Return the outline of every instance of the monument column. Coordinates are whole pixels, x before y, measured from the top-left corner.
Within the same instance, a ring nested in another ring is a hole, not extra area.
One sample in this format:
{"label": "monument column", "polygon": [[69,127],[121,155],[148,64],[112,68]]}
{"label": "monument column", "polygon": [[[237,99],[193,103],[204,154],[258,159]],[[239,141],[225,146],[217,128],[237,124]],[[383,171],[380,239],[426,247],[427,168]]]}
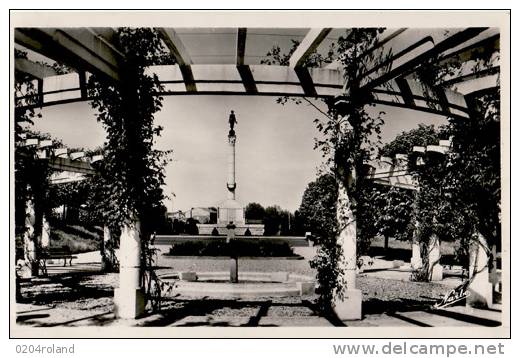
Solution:
{"label": "monument column", "polygon": [[236,187],[235,174],[235,147],[236,139],[235,130],[231,129],[228,135],[228,156],[227,160],[228,166],[227,187],[228,191],[228,199],[235,200],[235,191]]}

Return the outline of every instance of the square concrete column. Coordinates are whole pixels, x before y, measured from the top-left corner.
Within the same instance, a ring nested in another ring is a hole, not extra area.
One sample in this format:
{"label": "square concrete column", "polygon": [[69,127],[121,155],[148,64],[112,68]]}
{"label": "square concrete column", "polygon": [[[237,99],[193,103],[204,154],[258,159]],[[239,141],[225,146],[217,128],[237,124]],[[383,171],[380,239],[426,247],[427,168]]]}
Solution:
{"label": "square concrete column", "polygon": [[413,234],[412,243],[412,252],[411,263],[411,267],[413,270],[417,270],[421,268],[423,263],[421,255],[420,243],[417,237],[419,228],[418,230],[419,223],[416,221],[415,225],[415,229]]}
{"label": "square concrete column", "polygon": [[107,247],[109,241],[110,243],[111,237],[111,232],[108,226],[109,225],[104,225],[103,230],[103,240],[101,249],[103,255],[106,255]]}
{"label": "square concrete column", "polygon": [[50,225],[45,215],[43,215],[42,220],[42,231],[41,242],[41,246],[43,249],[47,249],[50,245],[50,234],[51,232]]}
{"label": "square concrete column", "polygon": [[362,318],[362,291],[356,288],[357,251],[357,242],[356,223],[354,215],[351,208],[351,202],[344,184],[340,184],[338,188],[338,204],[337,217],[338,223],[346,224],[342,229],[339,236],[339,242],[342,246],[344,259],[342,267],[347,286],[345,291],[343,300],[335,297],[334,310],[339,319],[344,320],[358,320]]}
{"label": "square concrete column", "polygon": [[428,254],[429,270],[431,277],[431,281],[441,281],[443,278],[443,269],[440,263],[441,254],[440,253],[440,241],[438,236],[434,234],[430,239],[428,250]]}
{"label": "square concrete column", "polygon": [[113,245],[111,250],[108,249],[109,245],[111,244],[112,236],[110,229],[108,225],[104,225],[103,230],[103,240],[101,245],[100,252],[102,260],[102,271],[113,271],[115,267],[116,262],[117,262],[116,258],[116,254],[113,249]]}
{"label": "square concrete column", "polygon": [[229,262],[230,262],[230,282],[233,283],[238,283],[238,259],[236,258],[231,258]]}
{"label": "square concrete column", "polygon": [[412,243],[412,249],[411,266],[413,270],[417,270],[421,268],[422,266],[422,261],[421,254],[420,245],[416,238],[414,236]]}
{"label": "square concrete column", "polygon": [[144,312],[145,306],[145,299],[143,291],[140,285],[141,244],[140,233],[140,224],[138,220],[125,224],[121,230],[120,249],[120,261],[119,288],[114,291],[114,299],[116,307],[116,313],[119,318],[132,319],[139,317]]}
{"label": "square concrete column", "polygon": [[30,198],[26,201],[25,208],[25,230],[23,235],[24,249],[24,264],[20,272],[20,276],[23,278],[28,278],[39,275],[39,263],[37,260],[38,255],[37,250],[38,246],[36,241],[35,232],[35,226],[36,218],[34,200]]}
{"label": "square concrete column", "polygon": [[470,306],[480,307],[485,306],[490,307],[492,304],[493,289],[492,284],[489,280],[489,269],[488,265],[489,255],[488,257],[489,250],[485,239],[479,232],[477,240],[470,243],[469,252],[469,277],[471,281],[469,287],[469,295],[466,301],[467,305]]}

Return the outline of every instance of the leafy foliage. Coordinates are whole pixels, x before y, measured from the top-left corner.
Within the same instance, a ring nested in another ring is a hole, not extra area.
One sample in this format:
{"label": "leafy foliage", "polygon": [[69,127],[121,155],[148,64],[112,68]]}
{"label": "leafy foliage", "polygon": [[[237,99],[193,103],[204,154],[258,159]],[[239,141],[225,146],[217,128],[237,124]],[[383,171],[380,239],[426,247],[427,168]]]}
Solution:
{"label": "leafy foliage", "polygon": [[247,220],[259,221],[263,221],[263,220],[265,216],[265,210],[264,208],[261,204],[254,202],[247,204],[245,208],[245,216]]}
{"label": "leafy foliage", "polygon": [[[331,210],[328,202],[326,214],[328,223],[321,218],[309,216],[309,220],[315,220],[322,227],[311,229],[319,231],[320,239],[326,238],[311,266],[317,268],[320,288],[320,305],[324,311],[331,309],[334,296],[342,298],[345,287],[345,283],[341,266],[345,264],[342,249],[342,243],[338,241],[340,234],[355,222],[357,226],[357,244],[361,251],[368,248],[370,240],[374,233],[374,227],[368,215],[356,215],[356,212],[364,212],[370,210],[370,194],[364,179],[364,161],[377,152],[377,146],[380,139],[380,129],[383,122],[381,111],[375,118],[369,114],[365,107],[374,105],[372,95],[361,89],[362,82],[372,66],[380,66],[385,71],[385,59],[392,54],[383,55],[377,50],[372,50],[378,42],[378,35],[384,30],[380,28],[355,28],[349,30],[339,38],[325,57],[317,54],[309,57],[307,67],[315,67],[331,61],[337,54],[337,60],[342,68],[347,86],[340,102],[335,99],[324,100],[329,108],[327,113],[320,111],[324,116],[314,121],[322,137],[315,139],[315,149],[321,150],[324,160],[325,172],[330,172],[334,179],[338,194],[336,198],[335,210]],[[281,55],[279,48],[274,48],[263,63],[284,65],[292,53]],[[284,105],[290,98],[284,97],[276,101]],[[375,132],[377,140],[375,144],[371,139]],[[303,217],[311,213],[300,211]],[[303,103],[298,99],[292,100],[297,104]],[[298,43],[293,42],[293,52]],[[303,99],[312,105],[311,100]],[[346,263],[351,267],[353,263]]]}
{"label": "leafy foliage", "polygon": [[439,139],[439,132],[435,129],[434,125],[429,125],[419,124],[418,128],[413,129],[409,131],[403,132],[390,142],[384,145],[379,152],[380,156],[384,156],[393,158],[397,154],[408,154],[412,152],[414,146],[425,146],[435,144],[437,144]]}
{"label": "leafy foliage", "polygon": [[309,183],[303,194],[301,203],[298,211],[301,215],[305,230],[312,233],[311,239],[315,245],[320,245],[325,244],[330,241],[335,241],[336,235],[336,224],[335,226],[336,217],[337,184],[333,175],[329,173],[321,175],[314,181]]}
{"label": "leafy foliage", "polygon": [[[153,258],[154,252],[150,245],[153,241],[156,224],[155,217],[164,211],[161,202],[165,197],[161,187],[165,179],[164,167],[168,161],[168,153],[154,149],[155,138],[160,135],[162,128],[154,125],[154,114],[162,108],[162,97],[156,95],[162,88],[157,76],[145,73],[145,68],[159,61],[163,56],[161,39],[154,30],[149,28],[120,28],[117,33],[116,46],[125,54],[126,60],[122,67],[121,81],[117,84],[104,78],[92,75],[89,79],[89,94],[93,99],[91,103],[92,107],[97,110],[97,119],[102,123],[108,137],[105,143],[104,160],[100,162],[99,171],[104,195],[101,199],[102,218],[113,227],[124,225],[130,225],[138,219],[141,224],[142,259],[143,273],[143,281],[150,298],[152,291],[160,296],[160,285],[153,270]],[[158,300],[152,300],[152,306],[156,309]]]}
{"label": "leafy foliage", "polygon": [[[416,218],[419,223],[418,236],[422,245],[426,246],[430,235],[437,233],[442,240],[458,240],[462,254],[466,256],[470,241],[478,241],[478,234],[483,234],[488,244],[500,246],[501,231],[500,208],[501,203],[500,156],[500,85],[498,81],[495,87],[468,97],[470,107],[474,108],[470,119],[448,118],[450,124],[441,130],[441,136],[452,139],[452,147],[444,158],[426,158],[424,169],[417,169],[417,175],[421,189],[417,196]],[[444,88],[444,80],[454,75],[461,74],[467,63],[455,58],[449,61],[441,61],[437,58],[432,58],[416,71],[417,78],[423,83],[431,86],[439,91]],[[484,46],[475,50],[467,60],[470,64],[472,73],[477,77],[487,74],[498,60],[499,55],[494,46]],[[430,105],[434,105],[436,96],[432,96]]]}

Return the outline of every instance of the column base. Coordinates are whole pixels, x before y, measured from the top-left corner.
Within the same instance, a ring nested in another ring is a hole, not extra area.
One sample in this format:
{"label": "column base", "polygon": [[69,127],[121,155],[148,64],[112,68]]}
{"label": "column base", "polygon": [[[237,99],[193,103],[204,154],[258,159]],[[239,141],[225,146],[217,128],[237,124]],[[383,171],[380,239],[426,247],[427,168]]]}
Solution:
{"label": "column base", "polygon": [[412,257],[410,263],[411,268],[414,270],[418,270],[423,267],[421,266],[423,265],[422,260],[419,256],[419,258]]}
{"label": "column base", "polygon": [[16,269],[18,277],[24,279],[29,279],[33,277],[33,271],[32,273],[31,263],[23,260],[18,260],[17,263],[17,267]]}
{"label": "column base", "polygon": [[117,317],[125,319],[133,319],[137,318],[142,315],[145,311],[145,298],[143,293],[141,289],[125,289],[117,288],[114,292],[114,299],[116,312],[115,313]]}
{"label": "column base", "polygon": [[437,264],[433,266],[432,271],[431,277],[431,281],[442,281],[443,277],[443,269],[442,265],[438,264]]}
{"label": "column base", "polygon": [[492,283],[486,282],[474,282],[468,287],[469,295],[466,299],[466,306],[478,308],[481,307],[491,307],[493,303],[493,287]]}
{"label": "column base", "polygon": [[362,319],[362,294],[361,290],[357,289],[353,289],[349,290],[346,290],[344,296],[345,296],[343,301],[337,300],[335,302],[334,311],[340,320],[358,320]]}

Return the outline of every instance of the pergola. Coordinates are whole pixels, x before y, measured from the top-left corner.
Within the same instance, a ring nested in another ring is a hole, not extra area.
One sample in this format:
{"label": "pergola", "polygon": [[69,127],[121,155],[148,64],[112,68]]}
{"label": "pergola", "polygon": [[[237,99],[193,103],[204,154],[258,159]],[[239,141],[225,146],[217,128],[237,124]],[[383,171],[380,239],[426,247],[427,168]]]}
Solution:
{"label": "pergola", "polygon": [[[229,95],[331,98],[343,95],[350,84],[345,82],[341,63],[337,59],[320,67],[306,67],[306,62],[313,53],[324,53],[330,43],[336,41],[339,33],[348,34],[350,29],[314,28],[310,29],[246,28],[213,29],[157,28],[165,48],[169,50],[176,64],[151,66],[146,70],[157,75],[165,90],[157,95]],[[389,59],[382,63],[376,63],[361,76],[361,90],[372,92],[376,104],[388,105],[466,120],[471,118],[474,110],[474,98],[498,86],[500,33],[498,28],[475,28],[444,29],[387,29],[382,33],[376,46],[363,55],[375,54]],[[117,29],[109,28],[15,28],[15,43],[36,56],[15,60],[15,70],[32,76],[37,89],[36,100],[22,97],[17,98],[18,108],[54,106],[74,102],[89,100],[86,84],[89,76],[95,74],[117,82],[122,79],[125,56],[115,45],[114,39]],[[123,230],[121,245],[122,250],[120,288],[115,297],[122,317],[135,317],[142,312],[135,273],[139,265],[139,234],[130,230]],[[420,64],[433,59],[441,64],[456,60],[464,64],[458,73],[447,76],[434,88],[418,81],[415,71]],[[250,49],[270,50],[274,43],[265,41],[268,37],[285,36],[300,41],[285,65],[261,64],[261,56]],[[340,318],[361,318],[361,296],[357,289],[349,288],[344,301],[336,304]],[[69,154],[52,152],[46,154],[50,163],[58,168],[72,168],[77,165],[79,172],[88,173],[90,160]],[[492,66],[475,72],[476,55],[490,47],[497,55],[492,60]],[[73,68],[74,72],[59,75],[47,66],[33,59],[41,56]],[[356,233],[342,244],[349,261],[356,257]],[[349,287],[355,287],[355,267],[350,264],[346,268]],[[397,183],[413,189],[413,184],[407,179],[403,182],[396,179]],[[377,162],[373,179],[385,181],[385,177],[377,177]]]}

